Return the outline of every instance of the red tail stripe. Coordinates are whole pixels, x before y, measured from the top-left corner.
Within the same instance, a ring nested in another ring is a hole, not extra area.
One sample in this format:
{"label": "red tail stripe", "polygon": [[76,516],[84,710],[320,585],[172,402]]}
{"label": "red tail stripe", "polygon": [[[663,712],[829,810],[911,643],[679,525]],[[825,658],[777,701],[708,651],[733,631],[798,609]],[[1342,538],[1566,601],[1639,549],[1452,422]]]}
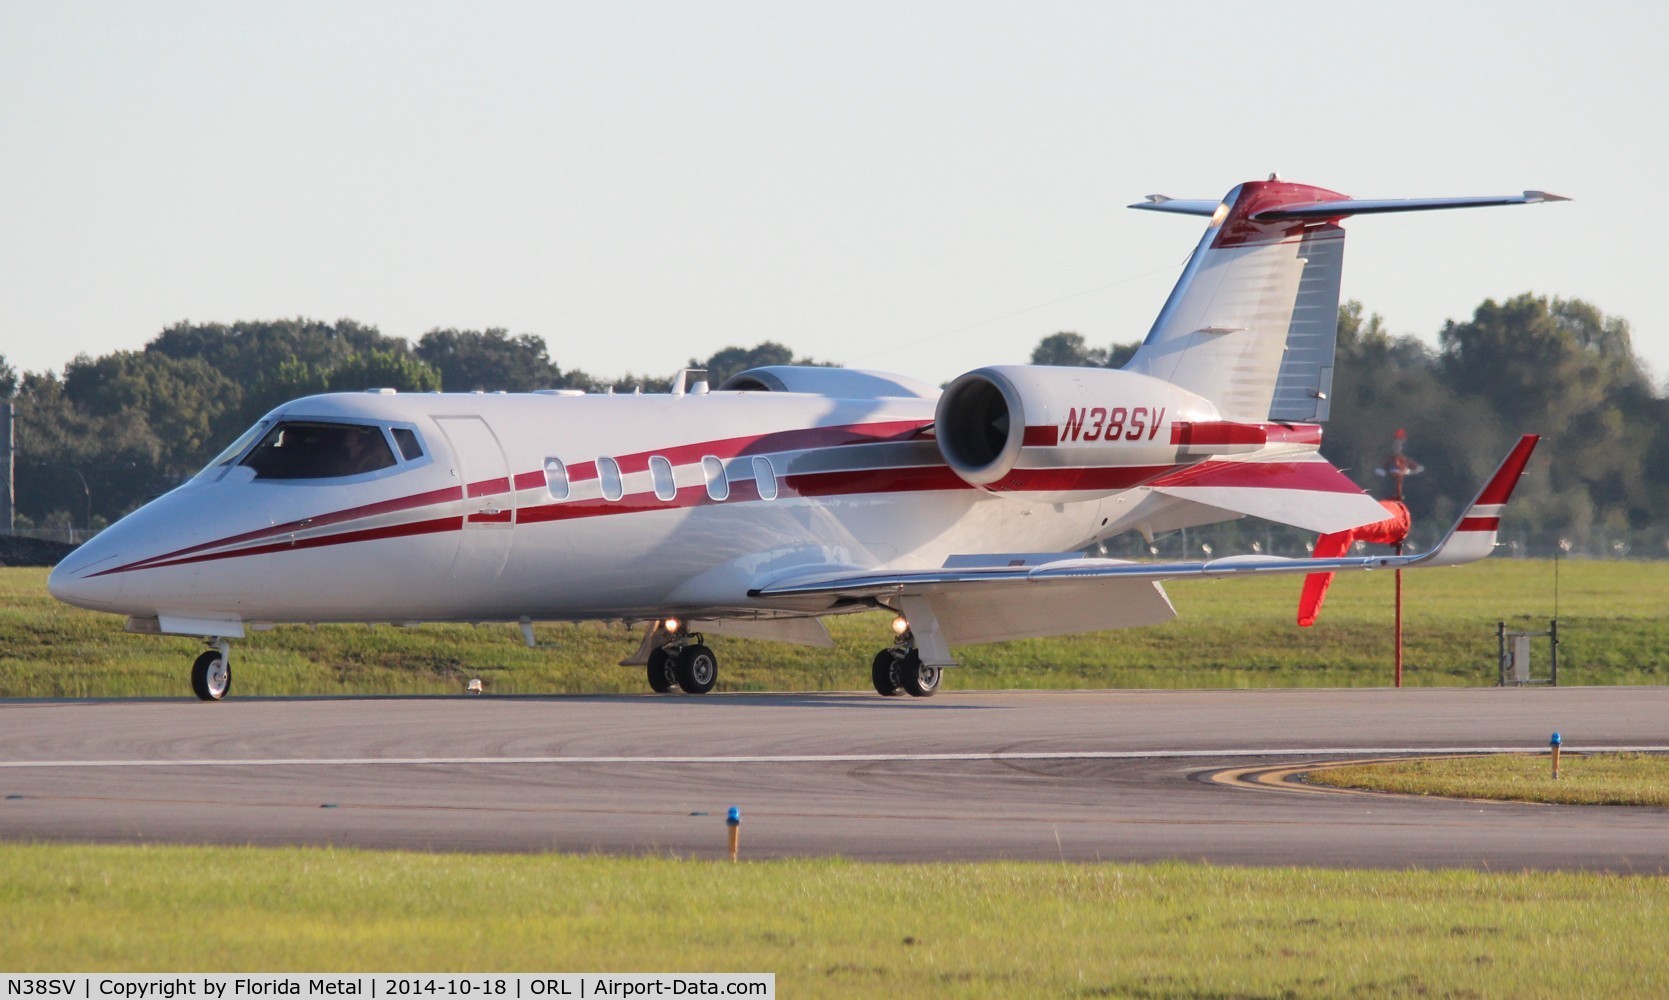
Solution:
{"label": "red tail stripe", "polygon": [[1464,517],[1458,524],[1455,530],[1459,532],[1481,531],[1486,532],[1497,532],[1500,517]]}
{"label": "red tail stripe", "polygon": [[1282,207],[1345,200],[1347,195],[1312,186],[1280,181],[1253,181],[1242,184],[1239,194],[1213,240],[1212,249],[1237,246],[1281,242],[1311,228],[1328,228],[1338,231],[1338,227],[1325,222],[1318,226],[1315,222],[1293,221],[1258,222],[1253,219],[1258,213]]}

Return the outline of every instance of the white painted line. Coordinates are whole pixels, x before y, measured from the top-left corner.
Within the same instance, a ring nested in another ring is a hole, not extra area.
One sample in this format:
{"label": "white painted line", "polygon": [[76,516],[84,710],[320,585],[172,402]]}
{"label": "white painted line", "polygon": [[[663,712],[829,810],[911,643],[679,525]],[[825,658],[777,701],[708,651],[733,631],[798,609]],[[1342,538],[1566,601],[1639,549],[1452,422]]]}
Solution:
{"label": "white painted line", "polygon": [[[668,756],[417,757],[76,760],[0,761],[0,769],[95,768],[374,766],[466,765],[471,766],[521,765],[629,765],[838,764],[901,762],[984,762],[1074,760],[1136,760],[1214,758],[1357,756],[1361,755],[1547,753],[1546,746],[1429,746],[1421,747],[1329,747],[1266,749],[1183,749],[1140,751],[1030,751],[794,755]],[[1669,745],[1621,746],[1595,746],[1565,747],[1565,753],[1669,753]]]}

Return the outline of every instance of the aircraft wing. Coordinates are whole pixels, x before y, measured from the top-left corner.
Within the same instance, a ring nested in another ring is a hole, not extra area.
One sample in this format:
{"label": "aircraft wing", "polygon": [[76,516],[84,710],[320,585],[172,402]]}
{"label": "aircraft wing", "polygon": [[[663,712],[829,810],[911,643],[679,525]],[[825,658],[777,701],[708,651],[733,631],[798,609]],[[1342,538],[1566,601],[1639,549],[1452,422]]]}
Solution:
{"label": "aircraft wing", "polygon": [[933,570],[811,573],[774,579],[750,590],[750,596],[765,599],[825,598],[832,601],[892,599],[914,623],[924,617],[910,611],[910,604],[925,602],[948,644],[987,642],[1005,638],[1061,634],[1161,622],[1175,616],[1160,585],[1162,581],[1183,578],[1221,578],[1249,574],[1301,574],[1464,564],[1488,556],[1495,546],[1500,515],[1540,438],[1526,434],[1505,458],[1482,491],[1437,546],[1422,554],[1324,558],[1289,558],[1246,554],[1205,561],[1137,562],[1064,553],[956,557]]}

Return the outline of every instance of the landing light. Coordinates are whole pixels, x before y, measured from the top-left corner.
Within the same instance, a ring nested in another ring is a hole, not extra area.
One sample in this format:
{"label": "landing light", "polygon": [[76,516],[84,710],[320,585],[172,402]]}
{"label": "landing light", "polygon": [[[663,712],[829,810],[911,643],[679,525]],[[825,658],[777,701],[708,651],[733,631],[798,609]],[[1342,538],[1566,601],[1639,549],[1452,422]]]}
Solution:
{"label": "landing light", "polygon": [[675,634],[679,632],[683,623],[678,618],[669,618],[663,621],[663,628],[669,633]]}
{"label": "landing light", "polygon": [[892,622],[892,628],[896,635],[902,635],[910,629],[907,619],[901,615],[896,617]]}

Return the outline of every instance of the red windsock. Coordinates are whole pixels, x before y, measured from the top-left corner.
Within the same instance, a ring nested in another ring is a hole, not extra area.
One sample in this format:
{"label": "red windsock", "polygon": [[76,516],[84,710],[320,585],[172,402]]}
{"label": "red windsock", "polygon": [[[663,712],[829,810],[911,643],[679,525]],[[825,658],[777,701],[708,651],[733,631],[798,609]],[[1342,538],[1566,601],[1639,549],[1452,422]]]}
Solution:
{"label": "red windsock", "polygon": [[[1385,520],[1340,532],[1319,536],[1313,552],[1315,559],[1343,556],[1356,541],[1390,545],[1399,544],[1407,537],[1411,523],[1409,511],[1402,502],[1394,500],[1380,500],[1381,504],[1391,516]],[[1334,576],[1330,571],[1306,576],[1300,600],[1297,621],[1300,627],[1311,627],[1319,615],[1325,596]]]}

